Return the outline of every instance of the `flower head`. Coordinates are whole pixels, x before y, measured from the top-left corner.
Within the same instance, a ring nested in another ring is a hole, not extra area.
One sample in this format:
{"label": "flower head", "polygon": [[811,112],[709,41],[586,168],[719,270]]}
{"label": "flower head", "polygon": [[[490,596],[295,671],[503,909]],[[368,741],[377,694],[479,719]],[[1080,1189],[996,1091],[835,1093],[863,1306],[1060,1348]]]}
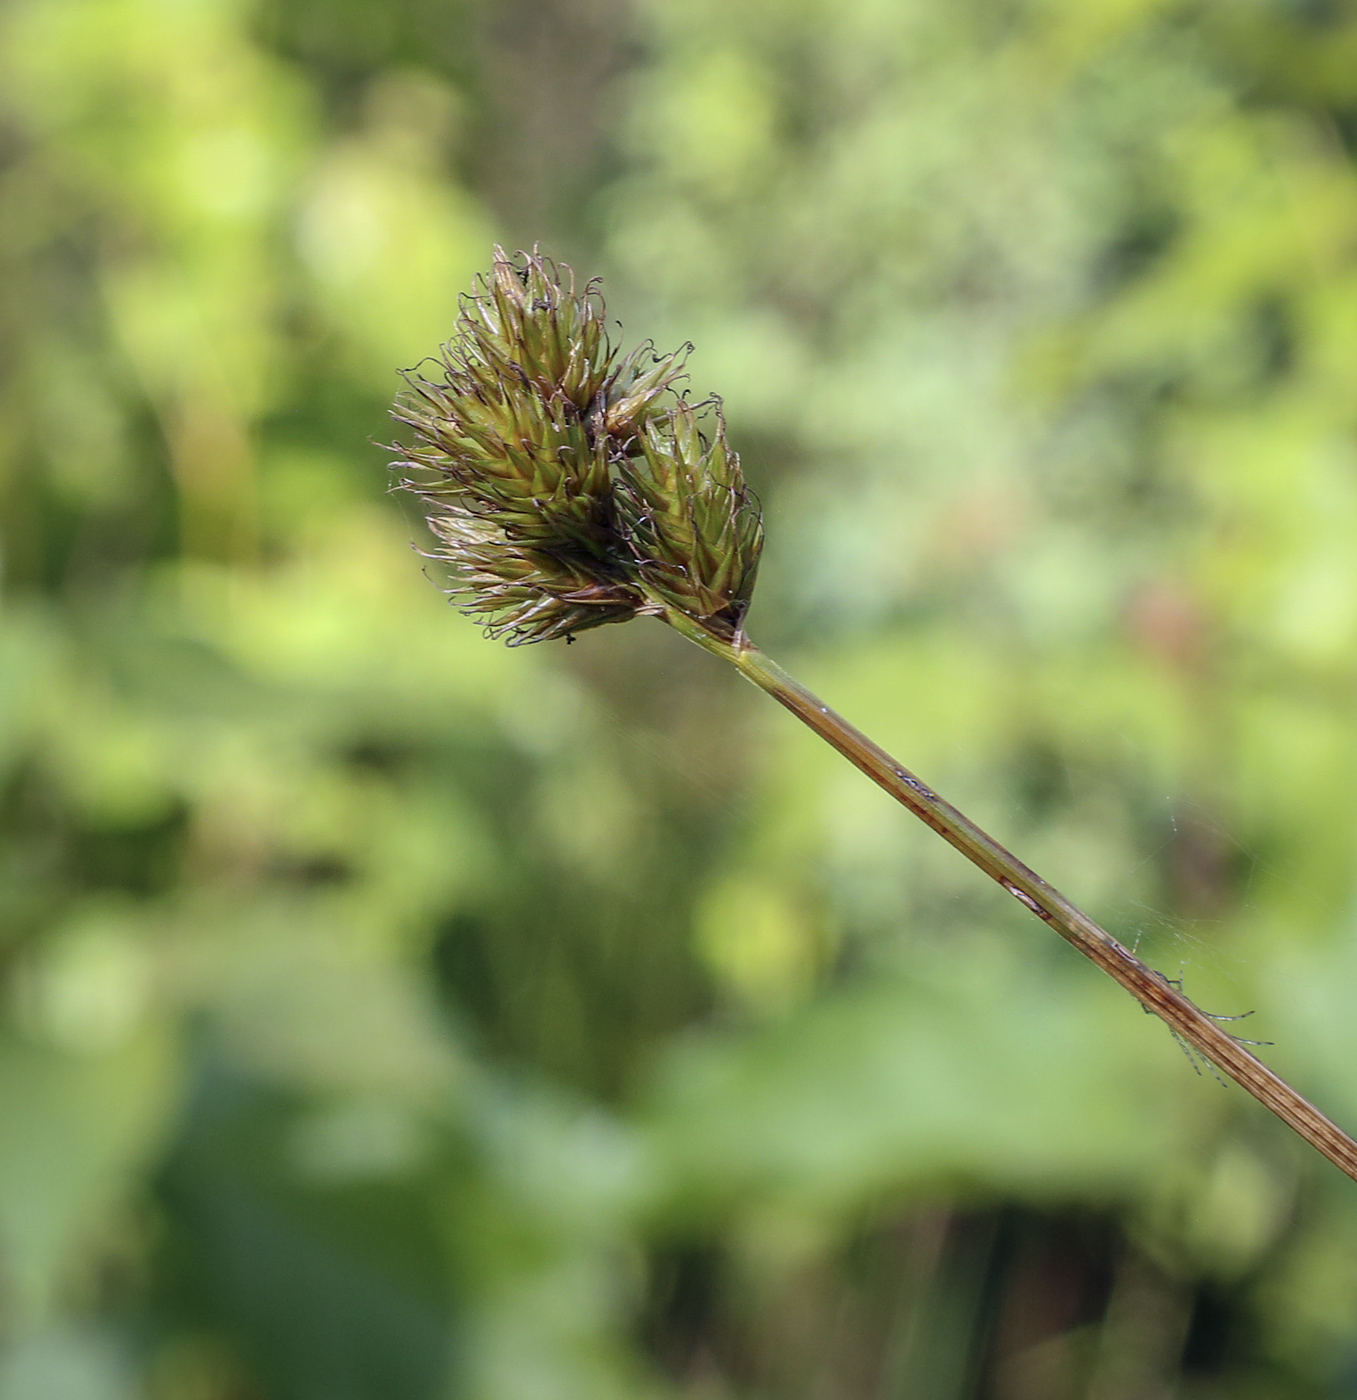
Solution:
{"label": "flower head", "polygon": [[436,545],[430,554],[447,565],[454,602],[512,644],[546,640],[639,615],[681,613],[709,631],[728,636],[739,634],[763,544],[759,512],[726,441],[719,401],[692,405],[676,391],[690,346],[663,357],[648,343],[622,357],[608,336],[596,282],[576,293],[572,274],[535,253],[511,259],[496,247],[492,270],[464,300],[456,328],[430,375],[411,369],[392,415],[414,431],[413,445],[397,445],[399,484],[422,498]]}

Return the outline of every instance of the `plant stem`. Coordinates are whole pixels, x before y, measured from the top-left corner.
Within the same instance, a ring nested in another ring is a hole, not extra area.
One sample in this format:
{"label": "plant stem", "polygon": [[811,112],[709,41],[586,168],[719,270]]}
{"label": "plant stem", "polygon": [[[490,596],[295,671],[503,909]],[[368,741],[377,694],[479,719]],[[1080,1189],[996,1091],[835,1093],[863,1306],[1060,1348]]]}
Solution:
{"label": "plant stem", "polygon": [[1159,1016],[1179,1038],[1228,1075],[1351,1178],[1357,1180],[1357,1143],[1218,1025],[1160,973],[1150,968],[1060,893],[861,732],[819,700],[741,634],[729,639],[715,634],[686,616],[666,610],[664,619],[695,643],[733,663],[741,673],[783,705],[1094,963],[1121,984],[1147,1010]]}

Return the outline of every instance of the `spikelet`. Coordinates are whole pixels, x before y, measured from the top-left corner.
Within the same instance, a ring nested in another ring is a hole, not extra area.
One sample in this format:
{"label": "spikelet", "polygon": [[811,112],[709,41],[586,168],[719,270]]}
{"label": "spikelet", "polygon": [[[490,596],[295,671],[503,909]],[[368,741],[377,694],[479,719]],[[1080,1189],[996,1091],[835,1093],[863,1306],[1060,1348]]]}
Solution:
{"label": "spikelet", "polygon": [[[683,401],[645,425],[640,438],[640,460],[620,473],[616,495],[618,519],[631,547],[638,577],[648,593],[705,625],[739,627],[750,600],[763,539],[761,515],[743,481],[737,456],[728,447],[719,399],[695,407]],[[703,409],[713,428],[709,438],[700,431]]]}
{"label": "spikelet", "polygon": [[718,403],[699,406],[715,426],[709,438],[700,432],[700,412],[675,393],[690,346],[660,357],[649,343],[621,357],[608,337],[597,283],[576,294],[572,273],[535,253],[511,259],[496,247],[492,271],[464,301],[453,337],[427,375],[421,366],[403,374],[408,387],[397,400],[392,416],[413,430],[414,444],[395,446],[398,484],[422,498],[437,545],[430,554],[447,567],[452,599],[510,645],[551,639],[646,613],[682,612],[702,625],[732,635],[738,632],[748,603],[762,541],[758,510],[742,481],[737,457],[727,446]]}

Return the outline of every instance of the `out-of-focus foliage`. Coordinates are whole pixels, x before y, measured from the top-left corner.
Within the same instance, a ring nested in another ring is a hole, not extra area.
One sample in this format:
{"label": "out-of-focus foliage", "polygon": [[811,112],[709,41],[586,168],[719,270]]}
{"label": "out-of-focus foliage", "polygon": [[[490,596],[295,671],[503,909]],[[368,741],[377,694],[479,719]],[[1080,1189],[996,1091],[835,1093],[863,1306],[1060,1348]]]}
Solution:
{"label": "out-of-focus foliage", "polygon": [[1357,1195],[1244,1097],[1194,1073],[1160,1027],[789,719],[649,621],[512,653],[484,641],[424,579],[377,450],[397,369],[436,349],[494,238],[543,247],[606,279],[630,336],[696,342],[694,388],[719,391],[770,528],[751,631],[846,712],[1214,1010],[1249,1010],[1271,1060],[1338,1118],[1357,1122],[1357,941],[1353,940],[1357,665],[1357,8],[1345,0],[966,0],[607,0],[6,0],[0,16],[0,466],[0,1400],[564,1399],[654,1395],[1032,1400],[1346,1396],[1357,1373]]}

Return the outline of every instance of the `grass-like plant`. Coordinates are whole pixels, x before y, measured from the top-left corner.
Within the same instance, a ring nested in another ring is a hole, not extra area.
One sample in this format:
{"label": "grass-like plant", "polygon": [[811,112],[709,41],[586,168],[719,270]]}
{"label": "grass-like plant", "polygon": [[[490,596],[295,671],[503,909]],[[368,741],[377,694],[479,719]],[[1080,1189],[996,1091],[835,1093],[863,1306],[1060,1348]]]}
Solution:
{"label": "grass-like plant", "polygon": [[422,499],[457,605],[511,645],[571,636],[593,627],[650,614],[725,661],[782,704],[1171,1027],[1179,1039],[1237,1082],[1348,1175],[1357,1180],[1357,1143],[1283,1081],[1162,974],[1149,967],[1031,869],[763,654],[743,630],[763,540],[760,512],[727,441],[720,402],[690,403],[676,391],[689,347],[661,356],[647,343],[624,357],[609,339],[597,283],[577,291],[570,271],[535,254],[511,258],[496,248],[492,271],[465,300],[455,333],[432,374],[410,370],[393,416],[414,431],[413,445],[396,447],[399,484]]}

